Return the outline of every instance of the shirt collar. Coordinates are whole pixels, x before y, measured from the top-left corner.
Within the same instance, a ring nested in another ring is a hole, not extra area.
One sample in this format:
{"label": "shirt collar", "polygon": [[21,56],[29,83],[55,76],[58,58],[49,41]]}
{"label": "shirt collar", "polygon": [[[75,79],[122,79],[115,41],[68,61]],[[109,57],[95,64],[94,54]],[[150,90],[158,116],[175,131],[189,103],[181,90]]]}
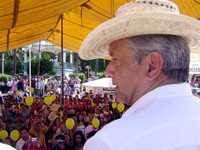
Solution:
{"label": "shirt collar", "polygon": [[192,94],[192,92],[189,84],[187,83],[180,83],[178,84],[172,84],[161,86],[147,93],[136,101],[123,115],[122,117],[126,117],[132,115],[132,114],[143,110],[151,104],[153,103],[153,101],[163,98],[174,97],[184,96],[183,97],[187,96],[191,96]]}

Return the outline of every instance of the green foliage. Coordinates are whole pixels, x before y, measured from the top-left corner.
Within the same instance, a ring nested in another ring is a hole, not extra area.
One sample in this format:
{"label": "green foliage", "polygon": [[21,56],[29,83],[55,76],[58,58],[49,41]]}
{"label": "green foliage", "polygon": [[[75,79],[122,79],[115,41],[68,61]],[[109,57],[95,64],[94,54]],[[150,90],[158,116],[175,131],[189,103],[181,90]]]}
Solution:
{"label": "green foliage", "polygon": [[[54,75],[55,73],[53,69],[53,67],[52,54],[51,54],[47,52],[43,52],[41,56],[40,63],[40,75],[47,74]],[[28,72],[28,62],[24,63],[24,53],[21,49],[17,49],[16,52],[16,74],[23,74],[26,65],[26,72]],[[4,71],[7,75],[8,74],[12,75],[14,71],[14,63],[13,52],[11,51],[5,53],[5,64]],[[32,75],[38,75],[38,71],[39,61],[38,54],[32,54],[31,67]]]}
{"label": "green foliage", "polygon": [[9,75],[4,74],[0,74],[0,81],[7,81],[11,79],[11,76]]}
{"label": "green foliage", "polygon": [[105,73],[103,72],[98,72],[97,75],[100,79],[101,78],[105,77]]}
{"label": "green foliage", "polygon": [[[79,74],[78,72],[78,77],[81,78],[82,81],[85,80],[86,76],[90,76],[88,74],[88,72],[95,72],[99,77],[103,76],[103,72],[104,72],[106,67],[108,63],[107,61],[100,59],[96,60],[84,61],[79,58],[77,54],[74,54],[74,61],[75,66],[79,69],[77,70],[83,73]],[[55,75],[54,67],[53,65],[53,61],[51,61],[55,58],[55,54],[47,52],[43,52],[41,55],[40,64],[40,73],[39,75],[49,74],[50,75]],[[28,52],[25,52],[20,49],[16,49],[16,74],[22,74],[25,72],[24,71],[28,73],[28,62],[24,63],[24,53],[27,53],[27,58],[28,56]],[[5,63],[4,72],[7,74],[13,74],[14,70],[14,64],[13,51],[10,51],[5,53]],[[38,54],[36,54],[32,53],[32,75],[38,75],[38,71],[39,61]],[[85,66],[89,66],[89,70],[87,67]],[[1,64],[0,67],[1,69]]]}
{"label": "green foliage", "polygon": [[[40,75],[48,74],[50,75],[54,75],[55,73],[53,69],[53,62],[51,58],[51,55],[47,52],[43,52],[41,56],[40,63]],[[37,75],[39,70],[39,59],[38,57],[34,57],[32,60],[32,73],[33,75]]]}
{"label": "green foliage", "polygon": [[74,78],[79,77],[77,78],[81,79],[81,83],[82,82],[87,79],[86,78],[86,77],[84,73],[72,73],[74,74],[70,74],[69,77],[73,77]]}
{"label": "green foliage", "polygon": [[[13,51],[10,51],[5,53],[5,58],[4,71],[6,74],[10,74],[10,75],[14,73],[14,62]],[[22,73],[23,71],[22,62],[23,64],[23,59],[22,57],[24,56],[20,56],[24,53],[21,52],[21,49],[16,49],[16,74]]]}
{"label": "green foliage", "polygon": [[88,70],[86,67],[86,66],[90,66],[89,72],[90,71],[92,71],[97,73],[100,72],[104,72],[108,63],[108,62],[107,60],[99,59],[97,60],[91,60],[87,61],[81,60],[80,66],[81,68],[81,72],[85,72],[83,73],[87,74]]}
{"label": "green foliage", "polygon": [[84,73],[80,73],[78,74],[79,80],[80,78],[82,82],[87,79],[86,78],[86,77]]}

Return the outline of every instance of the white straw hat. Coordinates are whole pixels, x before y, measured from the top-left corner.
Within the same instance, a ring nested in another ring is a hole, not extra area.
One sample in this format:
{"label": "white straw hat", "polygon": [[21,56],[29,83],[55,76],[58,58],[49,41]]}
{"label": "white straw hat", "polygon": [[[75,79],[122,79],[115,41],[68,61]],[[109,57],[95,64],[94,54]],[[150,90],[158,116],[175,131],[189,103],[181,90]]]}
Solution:
{"label": "white straw hat", "polygon": [[86,60],[100,58],[109,58],[108,51],[110,43],[116,40],[134,36],[152,34],[165,34],[182,36],[188,40],[189,46],[192,52],[198,52],[200,49],[200,21],[194,18],[184,15],[180,15],[177,5],[170,1],[166,0],[136,0],[136,2],[130,2],[120,7],[117,11],[115,17],[103,23],[90,32],[86,38],[83,42],[80,48],[79,54],[81,58]]}

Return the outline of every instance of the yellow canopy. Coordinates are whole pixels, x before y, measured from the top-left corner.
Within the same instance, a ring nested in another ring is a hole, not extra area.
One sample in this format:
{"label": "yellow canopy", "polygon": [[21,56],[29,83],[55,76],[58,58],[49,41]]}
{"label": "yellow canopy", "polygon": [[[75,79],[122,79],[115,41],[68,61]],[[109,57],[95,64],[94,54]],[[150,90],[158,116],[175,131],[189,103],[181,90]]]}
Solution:
{"label": "yellow canopy", "polygon": [[[78,51],[82,41],[89,32],[95,27],[102,22],[105,21],[113,16],[116,9],[121,5],[131,0],[0,0],[0,51],[3,51],[19,47],[40,40],[47,40],[57,45],[60,45],[60,30],[60,15],[64,13],[64,48],[69,49],[73,51]],[[200,0],[174,0],[179,6],[183,14],[186,14],[196,18],[200,18]]]}

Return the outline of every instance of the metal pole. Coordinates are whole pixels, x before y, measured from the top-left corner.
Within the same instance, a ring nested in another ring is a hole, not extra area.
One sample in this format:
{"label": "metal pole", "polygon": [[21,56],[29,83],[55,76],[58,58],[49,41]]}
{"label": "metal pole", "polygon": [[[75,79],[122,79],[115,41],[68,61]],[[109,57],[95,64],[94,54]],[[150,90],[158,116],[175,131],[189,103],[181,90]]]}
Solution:
{"label": "metal pole", "polygon": [[63,53],[63,13],[61,16],[61,104],[64,104],[64,68],[63,55],[64,51]]}
{"label": "metal pole", "polygon": [[41,41],[39,41],[39,47],[38,52],[39,50],[38,54],[38,58],[39,62],[38,67],[38,77],[39,79],[40,71],[40,66],[41,52]]}
{"label": "metal pole", "polygon": [[31,50],[32,46],[29,46],[29,88],[30,96],[32,96],[31,85]]}
{"label": "metal pole", "polygon": [[13,74],[15,77],[16,73],[16,49],[14,49],[13,52],[13,61],[14,59],[13,66]]}
{"label": "metal pole", "polygon": [[24,75],[27,75],[27,49],[24,49]]}
{"label": "metal pole", "polygon": [[96,59],[95,62],[95,67],[96,75],[98,73],[99,69],[99,59]]}
{"label": "metal pole", "polygon": [[74,53],[70,52],[70,64],[74,65],[72,64],[74,63],[73,60],[73,54]]}
{"label": "metal pole", "polygon": [[103,60],[103,67],[105,71],[106,65],[106,60]]}
{"label": "metal pole", "polygon": [[4,74],[4,61],[5,61],[4,57],[4,53],[2,53],[2,74]]}
{"label": "metal pole", "polygon": [[63,52],[63,63],[66,63],[66,52]]}

